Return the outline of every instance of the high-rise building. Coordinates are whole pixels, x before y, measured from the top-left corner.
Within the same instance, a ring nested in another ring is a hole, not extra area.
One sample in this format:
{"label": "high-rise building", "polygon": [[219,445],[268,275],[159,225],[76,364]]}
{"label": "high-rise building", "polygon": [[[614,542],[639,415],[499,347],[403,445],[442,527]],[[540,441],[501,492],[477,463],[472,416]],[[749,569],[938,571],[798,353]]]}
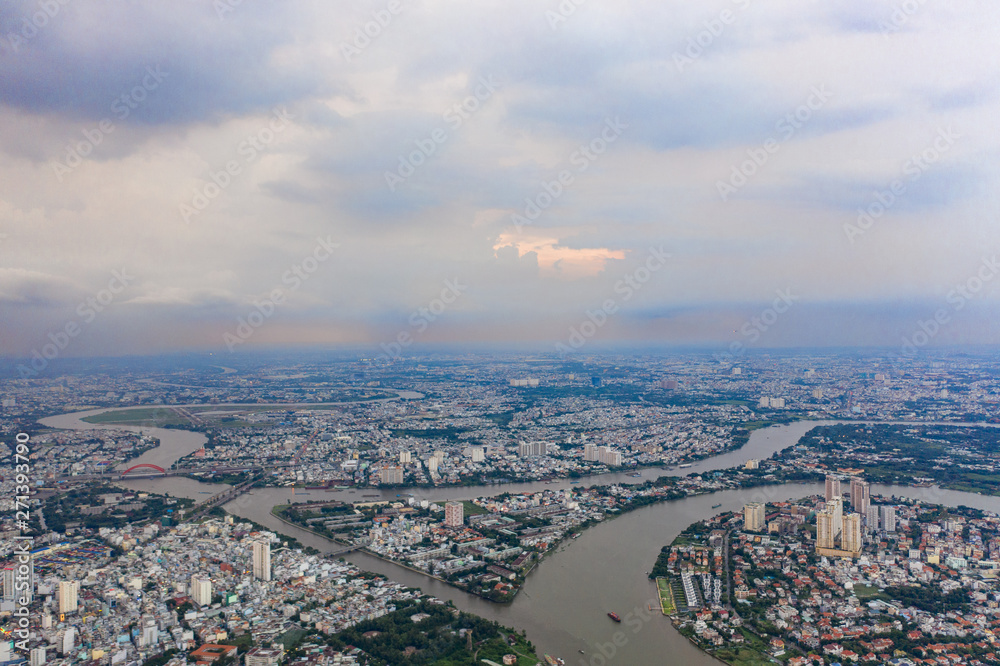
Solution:
{"label": "high-rise building", "polygon": [[866,511],[866,526],[867,530],[873,532],[878,530],[879,526],[879,507],[871,504]]}
{"label": "high-rise building", "polygon": [[843,525],[843,498],[838,496],[839,497],[834,497],[827,503],[827,507],[833,517],[833,522],[834,538],[841,536]]}
{"label": "high-rise building", "polygon": [[744,506],[744,528],[746,531],[755,532],[763,530],[765,523],[765,504],[757,502],[749,503]]}
{"label": "high-rise building", "polygon": [[546,442],[540,441],[535,442],[520,442],[518,451],[520,457],[528,457],[541,456],[547,454],[547,446]]}
{"label": "high-rise building", "polygon": [[828,475],[825,482],[825,499],[828,503],[833,497],[842,497],[841,482],[840,477]]}
{"label": "high-rise building", "polygon": [[868,507],[870,506],[870,487],[869,483],[857,477],[852,477],[850,484],[851,507],[853,511],[862,515],[866,515]]}
{"label": "high-rise building", "polygon": [[485,449],[482,447],[472,447],[470,453],[472,462],[476,463],[485,461]]}
{"label": "high-rise building", "polygon": [[46,661],[46,647],[42,646],[30,649],[30,666],[42,666]]}
{"label": "high-rise building", "polygon": [[816,548],[834,548],[834,542],[833,515],[828,509],[817,513]]}
{"label": "high-rise building", "polygon": [[842,550],[849,551],[853,553],[860,553],[862,546],[861,519],[861,515],[857,513],[852,513],[844,516],[843,522]]}
{"label": "high-rise building", "polygon": [[76,627],[70,626],[62,633],[61,648],[61,652],[63,656],[69,655],[73,650],[75,646],[75,641],[77,634]]}
{"label": "high-rise building", "polygon": [[622,452],[613,449],[609,446],[602,446],[598,448],[598,460],[602,463],[609,466],[621,466],[622,462]]}
{"label": "high-rise building", "polygon": [[399,460],[400,464],[404,464],[411,463],[412,459],[412,455],[410,451],[401,451],[399,454]]}
{"label": "high-rise building", "polygon": [[436,456],[431,456],[427,461],[427,467],[428,471],[432,473],[437,472],[439,465],[439,460]]}
{"label": "high-rise building", "polygon": [[267,540],[253,541],[253,577],[259,580],[271,581],[271,565],[270,544]]}
{"label": "high-rise building", "polygon": [[15,570],[13,566],[9,566],[3,569],[3,599],[7,601],[13,601],[15,598]]}
{"label": "high-rise building", "polygon": [[464,505],[460,502],[447,502],[445,506],[445,527],[460,527],[464,525]]}
{"label": "high-rise building", "polygon": [[210,579],[206,576],[202,576],[194,575],[191,580],[191,599],[199,606],[206,606],[211,604],[212,596],[212,584]]}
{"label": "high-rise building", "polygon": [[884,505],[879,507],[880,515],[880,525],[882,530],[886,532],[895,532],[896,528],[895,506]]}
{"label": "high-rise building", "polygon": [[57,588],[58,596],[59,613],[68,613],[75,612],[78,608],[78,597],[79,583],[76,581],[60,581]]}
{"label": "high-rise building", "polygon": [[400,467],[386,467],[380,470],[380,483],[388,485],[399,485],[403,483],[403,469]]}
{"label": "high-rise building", "polygon": [[584,461],[591,461],[595,462],[598,461],[598,449],[597,445],[591,444],[584,444]]}
{"label": "high-rise building", "polygon": [[[26,600],[27,603],[31,603],[33,597],[34,585],[34,560],[31,558],[27,564],[28,570],[27,582],[22,577],[19,581],[17,574],[17,566],[13,565],[3,570],[3,599],[8,601],[21,600]],[[22,589],[18,589],[18,583],[26,586]]]}

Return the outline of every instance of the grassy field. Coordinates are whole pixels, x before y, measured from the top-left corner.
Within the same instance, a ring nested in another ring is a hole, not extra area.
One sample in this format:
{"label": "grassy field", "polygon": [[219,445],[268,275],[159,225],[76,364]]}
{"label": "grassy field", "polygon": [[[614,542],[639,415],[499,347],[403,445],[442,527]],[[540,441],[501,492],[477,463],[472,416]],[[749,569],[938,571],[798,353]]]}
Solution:
{"label": "grassy field", "polygon": [[484,514],[488,513],[487,510],[477,505],[472,502],[467,500],[463,500],[462,503],[464,507],[464,516],[468,516]]}
{"label": "grassy field", "polygon": [[881,592],[877,587],[865,585],[855,585],[852,592],[862,601],[869,599],[876,598],[888,599],[888,596]]}
{"label": "grassy field", "polygon": [[666,615],[670,615],[676,612],[676,609],[671,588],[670,578],[657,578],[657,584],[662,612]]}

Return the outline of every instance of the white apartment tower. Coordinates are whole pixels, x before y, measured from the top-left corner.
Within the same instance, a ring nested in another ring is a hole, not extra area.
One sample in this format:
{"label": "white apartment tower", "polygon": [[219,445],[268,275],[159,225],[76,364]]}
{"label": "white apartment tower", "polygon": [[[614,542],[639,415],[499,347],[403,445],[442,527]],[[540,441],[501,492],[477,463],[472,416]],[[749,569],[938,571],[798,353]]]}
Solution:
{"label": "white apartment tower", "polygon": [[253,541],[253,577],[259,580],[266,581],[271,581],[271,565],[270,544],[267,540]]}

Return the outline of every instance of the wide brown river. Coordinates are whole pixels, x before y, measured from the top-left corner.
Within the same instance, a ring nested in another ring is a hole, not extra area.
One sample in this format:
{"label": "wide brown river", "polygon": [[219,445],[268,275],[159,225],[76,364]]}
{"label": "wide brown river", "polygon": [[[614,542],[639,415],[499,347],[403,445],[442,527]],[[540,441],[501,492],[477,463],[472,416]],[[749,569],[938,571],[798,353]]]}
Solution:
{"label": "wide brown river", "polygon": [[[719,663],[685,640],[659,612],[646,610],[656,599],[655,585],[646,578],[661,548],[692,522],[723,511],[739,510],[747,501],[782,501],[822,492],[822,484],[788,484],[756,489],[717,492],[646,507],[596,525],[550,554],[530,575],[523,590],[509,606],[491,603],[422,575],[360,552],[345,557],[363,569],[377,572],[442,599],[452,600],[457,607],[523,630],[541,652],[560,656],[573,666],[687,664],[706,665]],[[377,491],[296,492],[286,488],[264,488],[227,503],[226,510],[292,536],[324,552],[337,548],[321,537],[277,520],[269,513],[275,504],[333,499],[356,501]],[[831,422],[801,422],[754,431],[747,444],[739,450],[701,461],[690,468],[669,472],[653,469],[642,471],[643,479],[669,474],[678,475],[722,469],[742,464],[749,458],[764,458],[793,444],[813,426]],[[583,478],[583,483],[529,483],[437,489],[410,489],[417,498],[439,500],[613,483],[634,483],[639,480],[620,473]],[[150,462],[165,467],[204,444],[203,435],[174,429],[124,428],[157,436],[162,444],[133,462]],[[873,485],[872,493],[918,498],[951,506],[964,505],[1000,512],[1000,498],[929,488]],[[202,500],[223,486],[173,477],[122,482],[124,486]],[[95,428],[79,419],[92,411],[44,418],[42,424],[57,428]],[[606,616],[609,611],[617,612],[625,621],[617,625]],[[378,493],[385,499],[395,499],[398,491]]]}

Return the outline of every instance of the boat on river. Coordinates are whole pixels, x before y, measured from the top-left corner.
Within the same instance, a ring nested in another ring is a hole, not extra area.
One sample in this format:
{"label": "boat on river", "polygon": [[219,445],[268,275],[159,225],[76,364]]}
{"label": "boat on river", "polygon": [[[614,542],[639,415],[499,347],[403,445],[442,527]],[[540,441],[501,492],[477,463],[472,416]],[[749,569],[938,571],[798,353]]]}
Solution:
{"label": "boat on river", "polygon": [[621,619],[616,612],[608,612],[607,614],[610,618],[616,622],[621,623]]}
{"label": "boat on river", "polygon": [[710,508],[715,509],[721,507],[722,505],[720,502],[719,504],[715,504]]}

